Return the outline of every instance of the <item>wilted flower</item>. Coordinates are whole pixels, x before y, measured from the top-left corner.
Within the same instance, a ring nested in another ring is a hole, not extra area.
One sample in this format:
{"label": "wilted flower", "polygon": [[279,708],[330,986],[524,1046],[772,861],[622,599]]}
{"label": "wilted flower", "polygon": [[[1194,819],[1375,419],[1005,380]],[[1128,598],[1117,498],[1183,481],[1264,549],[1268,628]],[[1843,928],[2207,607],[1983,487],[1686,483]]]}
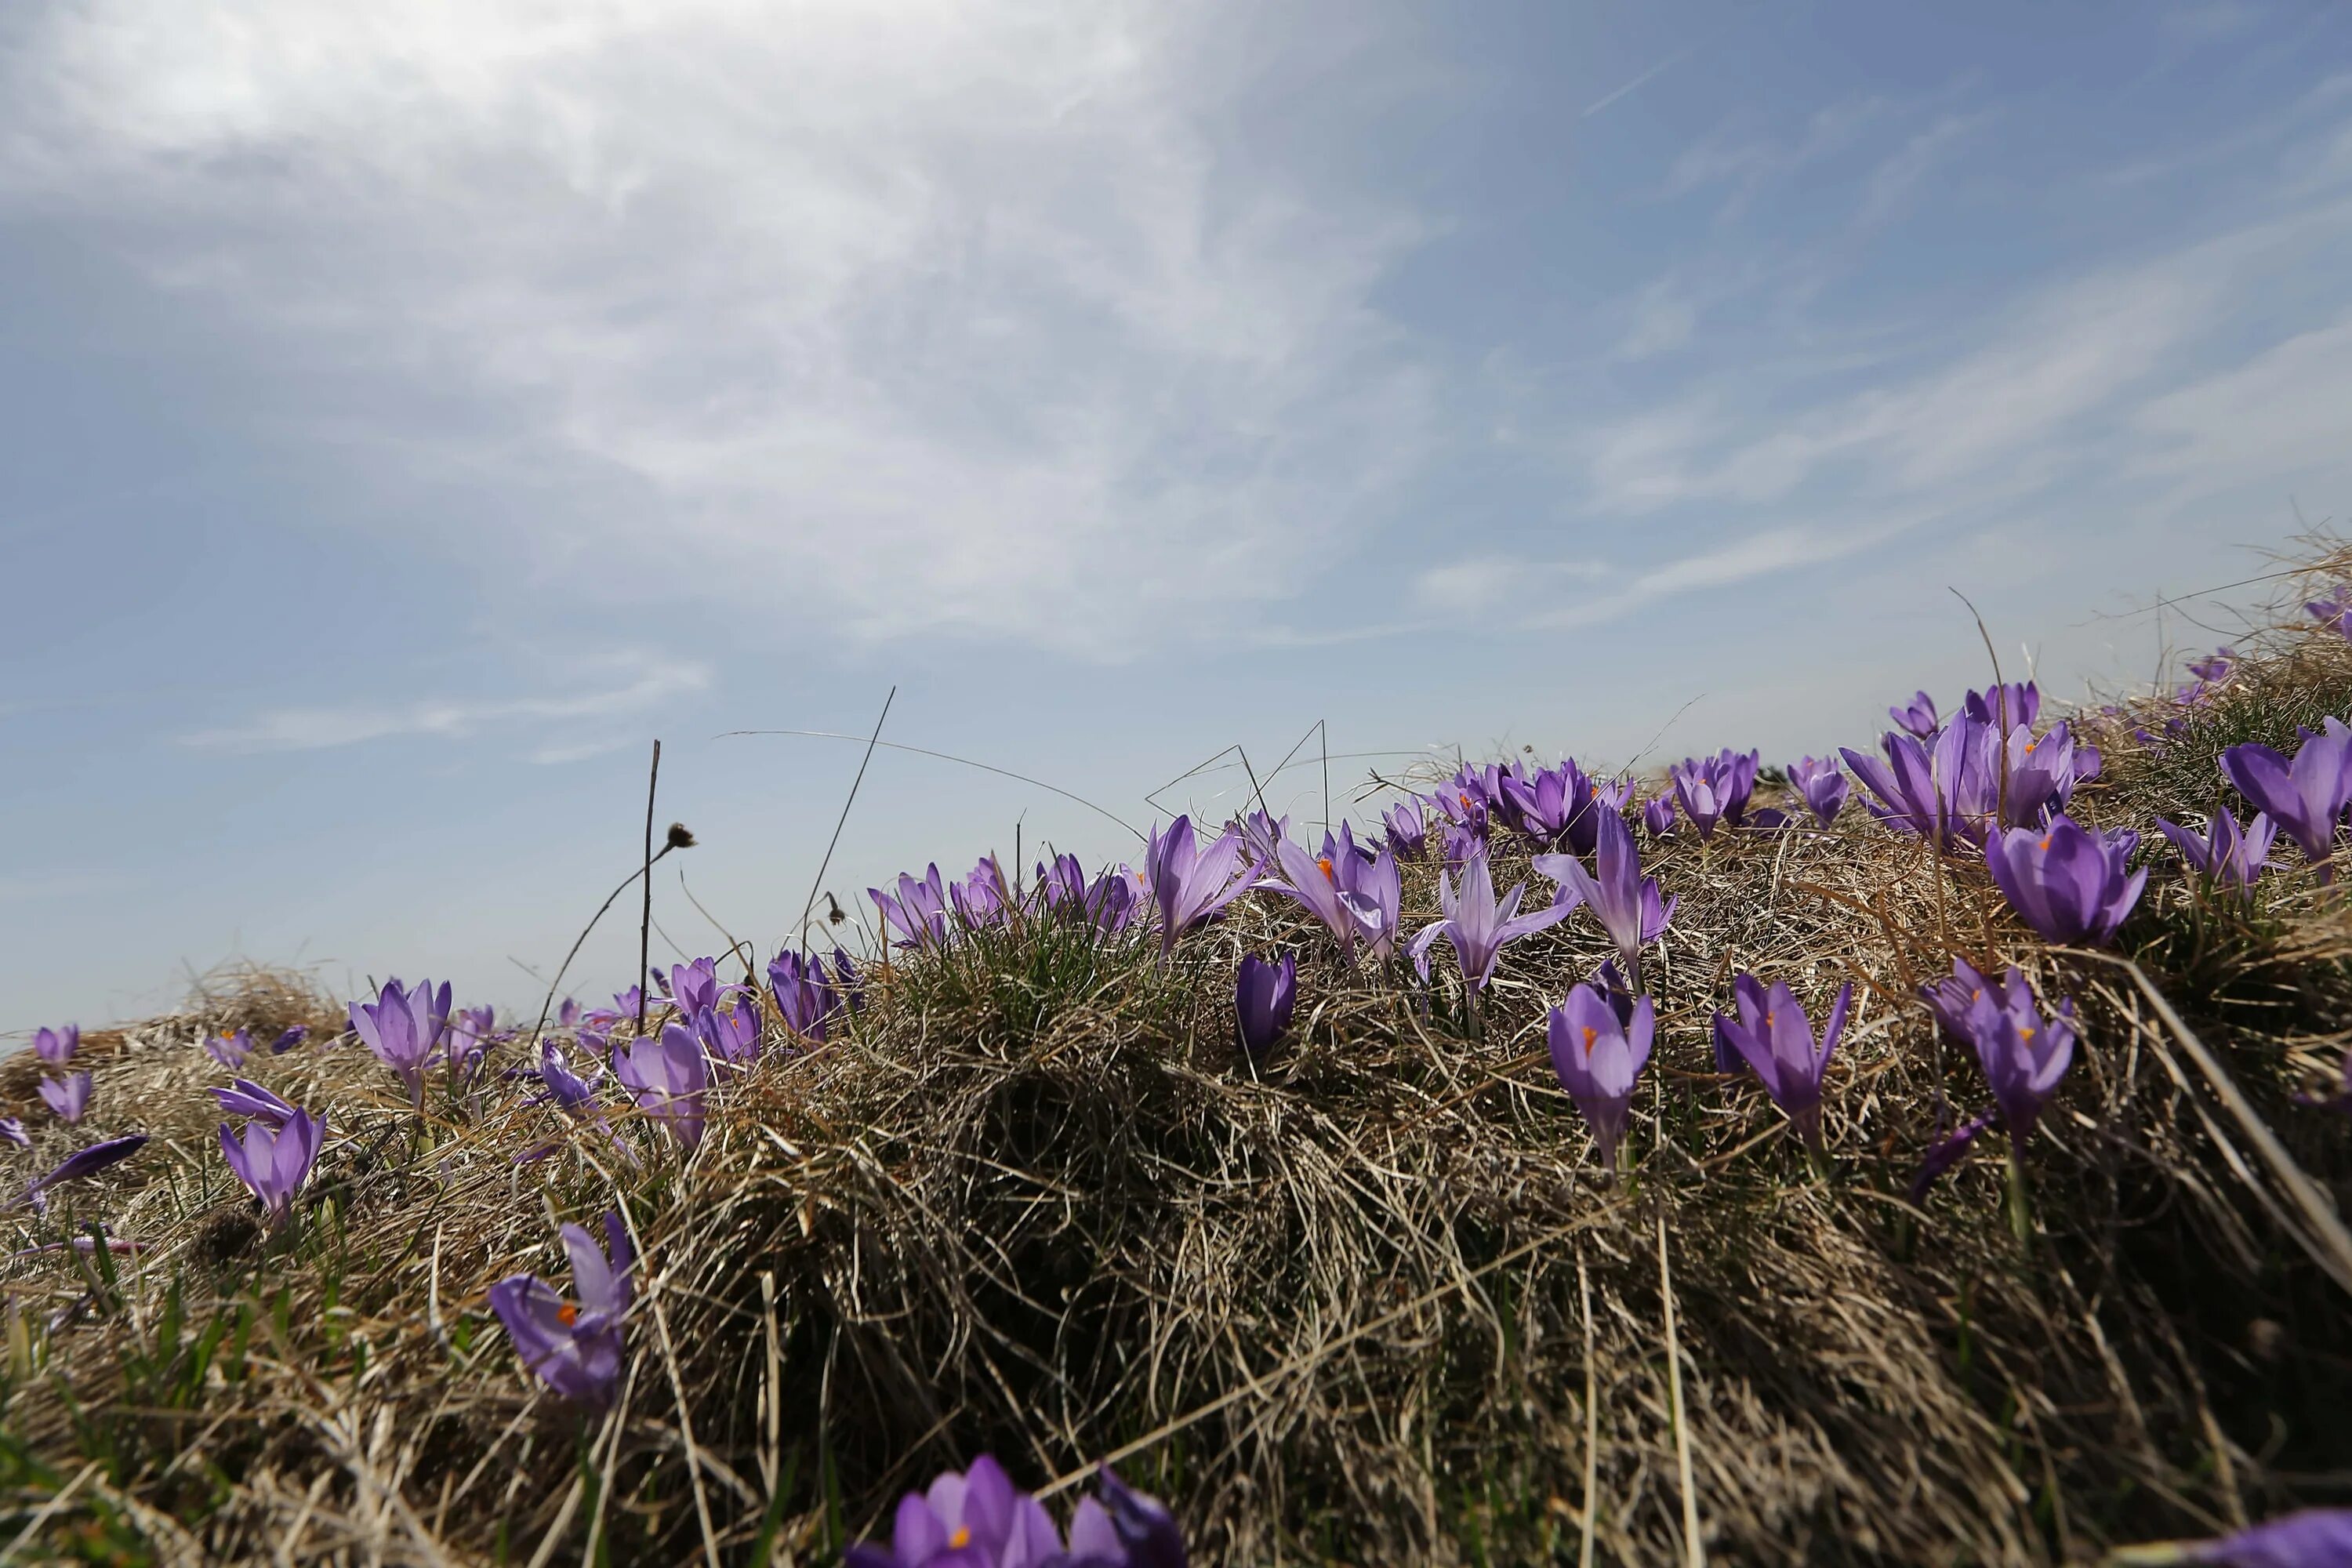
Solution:
{"label": "wilted flower", "polygon": [[1819,822],[1825,826],[1833,822],[1848,798],[1850,784],[1835,759],[1817,759],[1809,755],[1790,765],[1787,772],[1790,783]]}
{"label": "wilted flower", "polygon": [[290,1213],[293,1196],[311,1173],[327,1129],[299,1109],[278,1129],[260,1118],[247,1121],[241,1145],[226,1121],[219,1125],[219,1137],[225,1156],[234,1174],[264,1205],[265,1219],[274,1228],[282,1224]]}
{"label": "wilted flower", "polygon": [[2156,824],[2179,850],[2187,865],[2221,889],[2251,900],[2254,884],[2267,864],[2277,829],[2267,815],[2258,812],[2243,829],[2230,812],[2218,809],[2208,818],[2201,835],[2160,817]]}
{"label": "wilted flower", "polygon": [[1416,804],[1408,800],[1391,806],[1382,818],[1389,846],[1398,859],[1419,859],[1425,851],[1427,836],[1426,820]]}
{"label": "wilted flower", "polygon": [[233,1115],[243,1115],[266,1123],[274,1128],[285,1126],[297,1112],[295,1108],[265,1087],[247,1079],[236,1079],[229,1088],[214,1088],[210,1090],[225,1112]]}
{"label": "wilted flower", "polygon": [[2138,845],[2138,834],[2129,831],[2093,832],[2061,814],[2043,828],[2015,828],[1998,833],[1988,841],[1985,853],[1993,879],[2013,908],[2045,941],[2106,946],[2137,902],[2147,880],[2147,869],[2127,873],[2126,864]]}
{"label": "wilted flower", "polygon": [[91,1089],[91,1075],[85,1071],[67,1075],[60,1080],[43,1077],[38,1085],[39,1095],[54,1114],[69,1124],[78,1122],[85,1112]]}
{"label": "wilted flower", "polygon": [[1237,972],[1235,993],[1236,1036],[1244,1050],[1254,1059],[1264,1059],[1290,1025],[1295,1004],[1297,967],[1295,954],[1285,952],[1278,966],[1265,962],[1254,953],[1243,956]]}
{"label": "wilted flower", "polygon": [[1735,827],[1742,825],[1759,772],[1760,754],[1755,752],[1737,755],[1727,748],[1715,756],[1702,759],[1689,758],[1670,770],[1676,799],[1703,841],[1710,838],[1719,821]]}
{"label": "wilted flower", "polygon": [[594,1408],[608,1406],[620,1379],[624,1348],[621,1324],[633,1295],[629,1274],[637,1258],[618,1213],[607,1212],[604,1217],[610,1258],[585,1228],[566,1223],[560,1231],[572,1265],[575,1303],[533,1275],[511,1275],[489,1288],[489,1300],[525,1364],[559,1395]]}
{"label": "wilted flower", "polygon": [[905,872],[898,878],[898,896],[895,899],[877,889],[867,889],[887,928],[900,932],[900,947],[944,944],[947,939],[947,897],[938,865],[929,864],[925,880],[919,881]]}
{"label": "wilted flower", "polygon": [[1241,840],[1238,831],[1230,827],[1204,850],[1198,846],[1190,818],[1181,815],[1163,831],[1154,831],[1148,845],[1144,880],[1159,909],[1163,957],[1171,952],[1182,935],[1213,917],[1250,886],[1251,879],[1241,866]]}
{"label": "wilted flower", "polygon": [[1439,894],[1443,918],[1424,928],[1413,941],[1410,952],[1424,981],[1429,977],[1427,952],[1441,934],[1452,942],[1465,979],[1474,992],[1484,987],[1491,976],[1502,948],[1515,939],[1554,924],[1573,910],[1573,901],[1561,901],[1526,914],[1517,913],[1527,889],[1519,882],[1498,903],[1484,845],[1473,850],[1465,861],[1458,893],[1453,878],[1440,871]]}
{"label": "wilted flower", "polygon": [[1889,708],[1889,714],[1902,730],[1919,739],[1930,739],[1942,728],[1936,706],[1928,694],[1922,690],[1916,693],[1912,702],[1906,708]]}
{"label": "wilted flower", "polygon": [[33,1039],[33,1050],[37,1059],[53,1066],[61,1066],[72,1058],[79,1047],[80,1032],[78,1026],[69,1024],[58,1030],[44,1026],[37,1031]]}
{"label": "wilted flower", "polygon": [[29,1182],[26,1188],[24,1200],[40,1206],[47,1190],[66,1183],[91,1175],[126,1159],[150,1141],[146,1133],[132,1133],[108,1140],[76,1152],[51,1170]]}
{"label": "wilted flower", "polygon": [[1822,1149],[1821,1089],[1823,1072],[1844,1028],[1852,999],[1852,982],[1842,985],[1817,1042],[1810,1019],[1785,982],[1775,982],[1768,991],[1753,974],[1743,973],[1734,981],[1737,1017],[1717,1013],[1714,1022],[1718,1066],[1743,1058],[1811,1150]]}
{"label": "wilted flower", "polygon": [[2071,1064],[2075,1037],[2073,998],[2062,998],[2056,1009],[2044,1018],[2020,969],[2011,966],[2001,985],[1996,986],[1963,960],[1955,960],[1953,976],[1922,987],[1922,993],[1947,1029],[1974,1050],[1998,1103],[2005,1127],[2019,1155],[2042,1107]]}
{"label": "wilted flower", "polygon": [[666,1126],[688,1152],[698,1147],[705,1130],[705,1093],[709,1080],[701,1043],[690,1028],[675,1021],[665,1024],[657,1037],[639,1037],[614,1050],[612,1060],[615,1076],[639,1107]]}
{"label": "wilted flower", "polygon": [[1993,725],[2001,734],[2021,726],[2031,726],[2038,717],[2040,703],[2039,689],[2032,681],[1997,684],[1985,692],[1969,691],[1963,705],[1966,715],[1981,724]]}
{"label": "wilted flower", "polygon": [[1636,999],[1629,1020],[1622,1021],[1608,999],[1589,984],[1571,988],[1563,1005],[1551,1009],[1547,1016],[1549,1051],[1557,1075],[1593,1130],[1602,1166],[1613,1170],[1627,1129],[1633,1087],[1650,1055],[1654,1027],[1654,1005],[1647,994]]}
{"label": "wilted flower", "polygon": [[2330,716],[2321,734],[2306,736],[2292,761],[2270,746],[2249,742],[2227,748],[2220,757],[2222,773],[2245,797],[2301,847],[2309,861],[2325,866],[2331,860],[2337,825],[2352,795],[2352,731]]}
{"label": "wilted flower", "polygon": [[1645,830],[1654,837],[1664,837],[1672,834],[1676,817],[1674,795],[1661,795],[1645,801],[1643,807],[1643,818]]}
{"label": "wilted flower", "polygon": [[422,1105],[424,1068],[446,1027],[450,1009],[450,986],[445,982],[436,991],[428,979],[404,990],[396,978],[386,983],[376,1004],[352,1003],[349,1009],[352,1027],[375,1056],[408,1086],[413,1105]]}
{"label": "wilted flower", "polygon": [[1639,983],[1641,949],[1662,934],[1672,918],[1676,900],[1662,900],[1656,879],[1643,877],[1639,854],[1622,818],[1613,811],[1601,814],[1594,871],[1589,873],[1574,856],[1538,856],[1531,862],[1535,870],[1563,884],[1566,908],[1580,902],[1589,906],[1616,944],[1620,954]]}

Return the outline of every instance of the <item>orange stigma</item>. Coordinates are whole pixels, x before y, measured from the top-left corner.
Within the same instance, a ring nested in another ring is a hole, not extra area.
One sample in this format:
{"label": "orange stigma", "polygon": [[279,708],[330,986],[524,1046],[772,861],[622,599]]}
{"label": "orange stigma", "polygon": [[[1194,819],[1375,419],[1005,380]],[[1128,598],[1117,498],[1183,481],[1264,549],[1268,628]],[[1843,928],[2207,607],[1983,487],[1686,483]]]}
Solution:
{"label": "orange stigma", "polygon": [[948,1544],[950,1550],[961,1550],[970,1544],[971,1537],[970,1526],[960,1526],[949,1540]]}
{"label": "orange stigma", "polygon": [[577,1321],[579,1314],[579,1309],[574,1303],[565,1302],[559,1307],[556,1314],[560,1322],[568,1327],[572,1326]]}
{"label": "orange stigma", "polygon": [[1597,1031],[1590,1026],[1583,1026],[1581,1030],[1583,1037],[1583,1047],[1587,1055],[1590,1055],[1597,1037]]}
{"label": "orange stigma", "polygon": [[1321,869],[1327,879],[1336,881],[1332,860],[1327,857],[1318,857],[1317,863]]}

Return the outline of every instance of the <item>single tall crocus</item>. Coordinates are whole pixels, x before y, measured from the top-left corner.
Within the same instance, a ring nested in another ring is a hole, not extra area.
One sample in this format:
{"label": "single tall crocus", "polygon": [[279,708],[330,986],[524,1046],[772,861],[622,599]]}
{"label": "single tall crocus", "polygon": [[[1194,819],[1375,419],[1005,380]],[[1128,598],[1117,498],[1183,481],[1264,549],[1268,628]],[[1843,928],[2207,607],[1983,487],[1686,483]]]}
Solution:
{"label": "single tall crocus", "polygon": [[598,1410],[609,1405],[622,1374],[624,1352],[622,1324],[633,1294],[630,1273],[637,1259],[620,1215],[608,1211],[603,1218],[610,1256],[583,1226],[566,1223],[560,1231],[571,1261],[575,1300],[567,1300],[551,1286],[533,1275],[511,1275],[489,1288],[489,1301],[527,1367],[559,1395]]}
{"label": "single tall crocus", "polygon": [[1547,1017],[1549,1050],[1557,1076],[1592,1129],[1603,1167],[1614,1171],[1627,1129],[1633,1087],[1650,1055],[1654,1029],[1654,1005],[1648,995],[1636,999],[1629,1019],[1622,1021],[1607,997],[1588,984],[1570,990],[1563,1005],[1551,1009]]}
{"label": "single tall crocus", "polygon": [[1887,710],[1896,725],[1910,735],[1923,740],[1932,738],[1941,727],[1936,705],[1928,693],[1922,690],[1916,692],[1911,703],[1905,708],[1891,708]]}
{"label": "single tall crocus", "polygon": [[266,1221],[275,1230],[289,1216],[294,1196],[312,1171],[326,1131],[325,1123],[299,1110],[278,1129],[260,1117],[247,1122],[241,1145],[228,1123],[221,1123],[218,1131],[224,1155],[234,1174],[263,1205]]}
{"label": "single tall crocus", "polygon": [[1642,813],[1644,828],[1654,838],[1665,837],[1673,833],[1676,816],[1674,795],[1669,794],[1654,796],[1643,803]]}
{"label": "single tall crocus", "polygon": [[1162,831],[1154,831],[1148,845],[1144,879],[1159,910],[1163,959],[1171,952],[1181,936],[1215,916],[1251,885],[1251,878],[1241,864],[1242,841],[1238,830],[1230,827],[1205,849],[1199,847],[1189,816],[1180,816]]}
{"label": "single tall crocus", "polygon": [[717,1006],[722,995],[722,985],[717,973],[717,959],[706,956],[698,958],[688,964],[671,966],[667,977],[669,995],[682,1018],[689,1019],[705,1010]]}
{"label": "single tall crocus", "polygon": [[395,978],[385,984],[376,1004],[352,1003],[348,1012],[354,1030],[379,1060],[394,1071],[408,1088],[413,1105],[422,1106],[424,1071],[446,1028],[450,1010],[450,987],[446,982],[436,990],[429,979],[405,990]]}
{"label": "single tall crocus", "polygon": [[1252,1060],[1261,1060],[1272,1050],[1290,1025],[1295,1005],[1297,968],[1295,954],[1285,952],[1278,965],[1267,963],[1254,953],[1244,955],[1237,972],[1235,993],[1236,1038]]}
{"label": "single tall crocus", "polygon": [[1394,954],[1401,933],[1402,911],[1402,874],[1393,851],[1385,844],[1369,862],[1359,854],[1344,856],[1339,861],[1340,884],[1363,921],[1367,953],[1376,961],[1385,961]]}
{"label": "single tall crocus", "polygon": [[2249,742],[2229,748],[2221,754],[2221,771],[2241,794],[2301,847],[2307,859],[2325,869],[2330,866],[2337,825],[2352,795],[2352,732],[2331,716],[2322,733],[2305,738],[2292,761],[2268,745]]}
{"label": "single tall crocus", "polygon": [[1718,1065],[1743,1058],[1812,1152],[1819,1156],[1823,1147],[1821,1116],[1822,1083],[1826,1066],[1839,1041],[1849,1014],[1853,989],[1850,982],[1842,986],[1817,1040],[1810,1019],[1785,982],[1776,981],[1769,990],[1752,974],[1743,973],[1734,981],[1736,1016],[1717,1013],[1714,1022]]}
{"label": "single tall crocus", "polygon": [[85,1111],[91,1091],[91,1075],[86,1071],[68,1074],[61,1080],[44,1077],[37,1085],[40,1097],[55,1115],[69,1124],[79,1122]]}
{"label": "single tall crocus", "polygon": [[62,1066],[71,1059],[79,1047],[80,1033],[78,1026],[69,1024],[59,1029],[44,1026],[36,1031],[33,1040],[33,1050],[37,1059],[51,1066]]}
{"label": "single tall crocus", "polygon": [[2200,833],[2161,818],[2156,824],[2178,849],[2187,866],[2209,880],[2216,889],[2251,901],[2255,883],[2267,864],[2277,830],[2267,815],[2258,812],[2242,829],[2231,813],[2217,808]]}
{"label": "single tall crocus", "polygon": [[1428,952],[1439,936],[1447,937],[1454,948],[1465,982],[1473,993],[1482,989],[1491,977],[1503,947],[1517,938],[1558,922],[1574,909],[1573,900],[1564,900],[1525,914],[1517,913],[1527,890],[1525,882],[1516,884],[1504,899],[1496,900],[1486,849],[1481,844],[1465,860],[1458,892],[1453,879],[1441,870],[1439,887],[1442,918],[1423,929],[1413,940],[1410,952],[1423,980],[1429,977]]}
{"label": "single tall crocus", "polygon": [[1677,900],[1663,900],[1656,879],[1643,877],[1640,857],[1622,818],[1612,811],[1601,814],[1593,871],[1589,873],[1575,856],[1535,857],[1533,868],[1560,883],[1572,897],[1558,907],[1572,907],[1579,902],[1590,907],[1615,943],[1637,990],[1641,988],[1641,952],[1666,930]]}
{"label": "single tall crocus", "polygon": [[767,966],[770,987],[783,1023],[794,1033],[809,1042],[822,1043],[827,1038],[831,1019],[842,1005],[842,989],[827,973],[822,959],[783,949]]}
{"label": "single tall crocus", "polygon": [[1835,758],[1819,759],[1807,755],[1787,767],[1789,780],[1820,824],[1826,826],[1835,821],[1850,794],[1850,784]]}
{"label": "single tall crocus", "polygon": [[2126,866],[2138,843],[2138,834],[2126,830],[2095,833],[2061,814],[2042,828],[2013,828],[1995,834],[1986,844],[1986,859],[1992,877],[2014,910],[2044,939],[2053,942],[2107,946],[2144,890],[2147,871],[2127,872]]}
{"label": "single tall crocus", "polygon": [[629,1092],[637,1106],[660,1123],[689,1152],[698,1147],[704,1132],[709,1075],[701,1042],[689,1027],[674,1021],[665,1024],[657,1037],[639,1037],[614,1051],[612,1060],[615,1077]]}
{"label": "single tall crocus", "polygon": [[273,1128],[282,1128],[297,1114],[296,1108],[266,1088],[251,1080],[236,1079],[229,1088],[215,1087],[210,1090],[225,1112],[231,1115],[242,1115],[266,1123]]}

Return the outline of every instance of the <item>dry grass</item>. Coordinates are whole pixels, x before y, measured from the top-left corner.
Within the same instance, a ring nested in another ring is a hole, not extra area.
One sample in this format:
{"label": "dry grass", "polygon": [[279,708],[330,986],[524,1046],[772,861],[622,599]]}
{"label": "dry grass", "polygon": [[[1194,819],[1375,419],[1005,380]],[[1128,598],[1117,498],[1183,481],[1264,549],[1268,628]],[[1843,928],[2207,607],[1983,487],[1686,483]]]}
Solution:
{"label": "dry grass", "polygon": [[[256,1059],[255,1075],[331,1119],[331,1148],[292,1238],[263,1246],[214,1147],[206,1027],[333,1022],[329,1002],[283,976],[236,976],[176,1016],[85,1043],[98,1079],[90,1121],[71,1137],[37,1111],[26,1062],[0,1066],[0,1094],[41,1133],[29,1170],[101,1132],[142,1126],[158,1141],[117,1173],[58,1194],[46,1232],[16,1210],[22,1246],[97,1218],[145,1250],[112,1260],[53,1252],[9,1262],[0,1536],[98,1561],[825,1563],[929,1472],[991,1449],[1027,1485],[1073,1479],[1100,1455],[1180,1509],[1200,1563],[1387,1564],[1573,1561],[1589,1527],[1602,1562],[1660,1563],[1687,1555],[1657,1237],[1667,1234],[1695,1510],[1714,1562],[2037,1563],[2091,1559],[2114,1542],[2211,1531],[2301,1501],[2352,1501],[2352,1316],[2295,1196],[2125,971],[2041,946],[2006,915],[1982,874],[1882,830],[1855,805],[1836,830],[1661,846],[1653,868],[1682,903],[1655,968],[1662,1043],[1636,1110],[1634,1180],[1606,1181],[1542,1056],[1541,1010],[1607,952],[1583,915],[1511,948],[1476,1028],[1454,987],[1420,1005],[1398,973],[1352,972],[1285,904],[1252,898],[1160,967],[1154,941],[1102,948],[1038,921],[877,973],[857,1028],[823,1051],[771,1058],[729,1092],[700,1152],[683,1164],[648,1128],[622,1125],[638,1166],[499,1089],[415,1117],[366,1052],[347,1045]],[[2314,1183],[2352,1198],[2352,1129],[2288,1099],[2333,1069],[2352,1021],[2352,916],[2298,872],[2274,878],[2251,915],[2206,903],[2165,853],[2124,944]],[[2033,1144],[2035,1237],[2021,1247],[2005,1226],[1997,1160],[1964,1163],[1915,1212],[1903,1196],[1929,1139],[1986,1100],[1974,1066],[1937,1037],[1913,988],[1955,956],[2017,962],[2085,1008],[2084,1049]],[[2129,739],[2154,708],[2094,720],[2109,765],[2077,809],[2105,826],[2211,807],[2219,748],[2352,710],[2352,648],[2286,629],[2161,749]],[[619,1409],[587,1419],[533,1387],[484,1304],[488,1284],[518,1268],[562,1279],[553,1225],[619,1204],[648,1259]],[[1818,1179],[1753,1082],[1715,1076],[1706,1026],[1740,968],[1788,978],[1811,1005],[1851,977],[1858,1007],[1831,1080],[1832,1177]],[[1225,1037],[1237,955],[1281,943],[1301,951],[1301,1029],[1259,1077]],[[1407,879],[1409,927],[1435,914],[1427,868]],[[512,1155],[551,1136],[563,1152],[523,1166]]]}

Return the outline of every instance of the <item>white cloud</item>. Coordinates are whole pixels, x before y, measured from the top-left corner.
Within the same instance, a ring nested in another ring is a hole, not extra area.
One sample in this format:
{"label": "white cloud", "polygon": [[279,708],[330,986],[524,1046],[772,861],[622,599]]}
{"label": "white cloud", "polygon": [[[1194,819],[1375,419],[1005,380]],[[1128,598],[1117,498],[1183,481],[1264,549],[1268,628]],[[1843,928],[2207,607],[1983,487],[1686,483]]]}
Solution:
{"label": "white cloud", "polygon": [[527,527],[533,550],[593,581],[621,560],[655,587],[728,593],[873,637],[940,626],[1099,651],[1130,645],[1157,611],[1210,615],[1324,547],[1415,464],[1431,401],[1410,355],[1370,302],[1375,282],[1425,231],[1414,214],[1286,174],[1279,159],[1218,144],[1223,108],[1272,62],[1214,47],[1240,14],[1020,0],[835,0],[782,7],[743,0],[413,0],[356,8],[291,0],[89,0],[40,12],[0,68],[0,207],[99,221],[162,283],[253,331],[285,363],[313,359],[367,389],[355,406],[318,408],[321,426],[380,432],[385,399],[462,398],[476,411],[436,437],[428,420],[392,428],[404,464],[513,475],[578,499]]}
{"label": "white cloud", "polygon": [[[267,711],[247,723],[188,734],[182,743],[196,748],[241,752],[270,752],[334,748],[399,736],[461,739],[492,728],[504,731],[530,725],[576,730],[584,723],[642,712],[707,689],[710,672],[700,664],[653,657],[620,655],[596,660],[628,679],[569,692],[515,698],[421,699],[404,703],[287,708]],[[591,737],[551,742],[531,754],[534,761],[554,763],[596,755],[621,742],[601,732]]]}

